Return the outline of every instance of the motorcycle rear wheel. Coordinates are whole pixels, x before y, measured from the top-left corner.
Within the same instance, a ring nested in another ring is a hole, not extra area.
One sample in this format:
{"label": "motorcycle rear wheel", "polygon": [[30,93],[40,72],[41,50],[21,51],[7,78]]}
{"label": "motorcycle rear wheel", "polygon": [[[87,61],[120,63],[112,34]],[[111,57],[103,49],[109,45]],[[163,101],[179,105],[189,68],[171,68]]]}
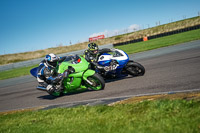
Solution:
{"label": "motorcycle rear wheel", "polygon": [[132,75],[133,76],[143,76],[145,73],[145,68],[140,64],[136,62],[132,62],[128,64],[127,65],[126,70],[128,74]]}
{"label": "motorcycle rear wheel", "polygon": [[[87,80],[89,80],[90,83],[89,84],[86,80],[85,82],[86,86],[91,89],[96,91],[101,90],[103,90],[105,86],[105,81],[104,80],[99,74],[95,73],[94,75],[88,77]],[[91,83],[93,84],[90,84]]]}

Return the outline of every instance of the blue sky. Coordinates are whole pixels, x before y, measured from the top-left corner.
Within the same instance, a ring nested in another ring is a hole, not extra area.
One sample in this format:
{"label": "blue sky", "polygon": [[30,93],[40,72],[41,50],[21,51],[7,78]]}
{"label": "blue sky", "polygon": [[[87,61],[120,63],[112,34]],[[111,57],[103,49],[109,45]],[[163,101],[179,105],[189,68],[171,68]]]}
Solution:
{"label": "blue sky", "polygon": [[36,50],[59,46],[60,45],[69,45],[71,40],[72,44],[80,42],[87,41],[89,37],[105,33],[107,37],[110,36],[117,32],[121,33],[125,29],[129,29],[134,27],[138,30],[139,29],[155,26],[157,21],[161,24],[169,23],[171,21],[176,21],[185,18],[197,16],[200,11],[200,0],[0,0],[0,54],[6,54],[23,52]]}

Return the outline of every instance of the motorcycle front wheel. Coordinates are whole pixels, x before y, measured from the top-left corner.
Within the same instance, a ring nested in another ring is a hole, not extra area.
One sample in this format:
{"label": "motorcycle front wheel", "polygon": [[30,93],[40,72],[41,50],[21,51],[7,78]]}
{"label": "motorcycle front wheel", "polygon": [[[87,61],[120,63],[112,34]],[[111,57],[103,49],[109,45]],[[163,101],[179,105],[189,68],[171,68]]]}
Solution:
{"label": "motorcycle front wheel", "polygon": [[136,62],[132,62],[128,64],[127,63],[126,69],[127,73],[133,76],[143,76],[145,73],[145,68],[140,64]]}
{"label": "motorcycle front wheel", "polygon": [[85,81],[86,86],[91,89],[96,91],[99,90],[103,90],[105,86],[105,81],[104,80],[99,74],[95,73],[94,75],[88,77],[87,80],[88,81]]}

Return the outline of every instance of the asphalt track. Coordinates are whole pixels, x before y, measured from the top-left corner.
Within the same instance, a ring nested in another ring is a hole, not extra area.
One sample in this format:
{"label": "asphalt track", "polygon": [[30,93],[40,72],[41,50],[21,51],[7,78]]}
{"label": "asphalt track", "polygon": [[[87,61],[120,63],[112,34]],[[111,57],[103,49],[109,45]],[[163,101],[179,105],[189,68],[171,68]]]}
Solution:
{"label": "asphalt track", "polygon": [[42,91],[36,90],[37,83],[36,79],[30,76],[27,76],[5,80],[0,80],[0,112],[27,108],[31,108],[40,106],[49,107],[55,107],[58,105],[65,105],[69,106],[75,103],[82,104],[90,103],[89,101],[100,103],[109,99],[111,102],[127,98],[128,97],[138,95],[145,95],[157,93],[176,92],[181,91],[185,91],[200,90],[200,40],[196,41],[158,49],[140,53],[136,54],[130,55],[130,58],[142,64],[146,68],[146,72],[144,76],[136,77],[128,77],[121,79],[117,80],[107,81],[106,85],[105,90],[97,91],[88,91],[80,93],[67,95],[61,97],[55,98]]}

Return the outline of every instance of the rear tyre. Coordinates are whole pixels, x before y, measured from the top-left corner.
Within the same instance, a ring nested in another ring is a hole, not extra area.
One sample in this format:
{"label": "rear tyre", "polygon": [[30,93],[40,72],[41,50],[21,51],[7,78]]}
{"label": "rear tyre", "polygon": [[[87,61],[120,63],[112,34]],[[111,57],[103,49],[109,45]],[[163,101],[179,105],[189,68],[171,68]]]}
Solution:
{"label": "rear tyre", "polygon": [[[105,86],[105,81],[104,80],[99,74],[95,73],[94,75],[88,77],[87,80],[89,81],[85,81],[86,86],[91,89],[96,91],[101,90],[103,90]],[[88,83],[89,82],[91,83]]]}
{"label": "rear tyre", "polygon": [[126,69],[127,73],[133,76],[143,76],[145,73],[145,68],[140,64],[136,62],[129,62],[126,67]]}

